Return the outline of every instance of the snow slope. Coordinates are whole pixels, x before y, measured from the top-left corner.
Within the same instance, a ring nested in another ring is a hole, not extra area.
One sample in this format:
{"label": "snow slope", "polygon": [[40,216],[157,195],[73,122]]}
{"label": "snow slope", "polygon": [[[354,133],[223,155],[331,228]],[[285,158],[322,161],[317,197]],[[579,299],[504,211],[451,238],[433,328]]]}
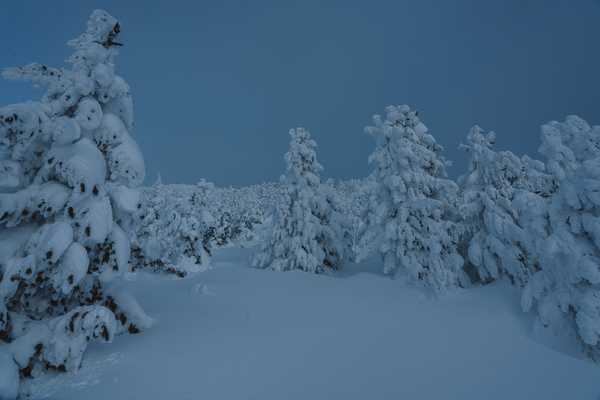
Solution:
{"label": "snow slope", "polygon": [[521,312],[515,290],[499,284],[450,294],[441,301],[430,297],[422,290],[406,286],[402,279],[395,280],[364,270],[381,271],[381,265],[352,265],[335,277],[297,272],[283,273],[247,268],[248,250],[226,249],[215,256],[212,270],[183,279],[166,278],[158,275],[138,274],[125,283],[156,322],[154,327],[140,335],[120,337],[111,345],[91,345],[80,372],[45,377],[30,384],[32,398],[73,399],[255,399],[259,400],[302,399],[503,399],[598,399],[600,395],[600,369],[593,364],[550,349],[532,339],[532,319]]}

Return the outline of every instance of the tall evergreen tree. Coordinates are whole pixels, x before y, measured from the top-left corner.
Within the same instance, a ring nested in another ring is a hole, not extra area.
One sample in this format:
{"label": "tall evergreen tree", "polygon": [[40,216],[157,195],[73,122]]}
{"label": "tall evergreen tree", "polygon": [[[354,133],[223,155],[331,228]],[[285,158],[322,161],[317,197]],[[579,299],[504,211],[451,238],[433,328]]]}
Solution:
{"label": "tall evergreen tree", "polygon": [[75,51],[69,59],[70,68],[60,69],[34,64],[4,71],[4,77],[27,80],[46,87],[46,93],[41,101],[12,105],[0,109],[0,232],[3,248],[0,259],[0,340],[7,343],[22,377],[36,375],[43,369],[70,370],[78,368],[88,342],[95,339],[110,341],[115,334],[125,331],[134,332],[149,325],[149,320],[134,301],[126,295],[106,290],[106,284],[128,270],[130,241],[126,231],[132,212],[138,207],[138,194],[135,188],[144,180],[144,164],[142,156],[131,134],[133,127],[133,107],[128,85],[115,72],[114,60],[117,53],[120,26],[117,20],[104,11],[96,10],[91,14],[85,33],[68,43]]}
{"label": "tall evergreen tree", "polygon": [[333,226],[333,221],[336,217],[332,199],[325,195],[321,189],[320,173],[323,169],[316,157],[316,143],[310,136],[309,132],[302,128],[290,129],[291,140],[289,150],[285,156],[287,171],[281,180],[285,191],[284,200],[277,208],[276,218],[270,236],[254,259],[253,264],[258,267],[283,271],[296,269],[318,273],[339,268],[342,260],[343,251]]}
{"label": "tall evergreen tree", "polygon": [[461,146],[469,155],[469,171],[459,179],[462,195],[460,210],[463,218],[467,240],[469,266],[474,267],[474,279],[487,282],[505,277],[518,286],[525,285],[532,273],[539,268],[536,248],[539,239],[545,237],[545,218],[547,199],[554,189],[552,177],[546,173],[543,163],[524,157],[520,158],[509,151],[498,152],[494,151],[495,135],[492,131],[486,134],[479,126],[473,126],[467,137],[467,143]]}
{"label": "tall evergreen tree", "polygon": [[563,332],[570,331],[577,337],[587,353],[596,360],[600,360],[600,126],[590,127],[583,119],[570,115],[565,122],[550,122],[542,127],[542,144],[539,151],[547,158],[547,165],[559,183],[558,192],[552,198],[549,208],[549,235],[540,248],[540,270],[536,272],[526,287],[522,299],[522,304],[525,310],[535,309],[540,323]]}
{"label": "tall evergreen tree", "polygon": [[457,251],[460,235],[460,227],[454,220],[456,198],[458,189],[455,183],[446,178],[446,162],[441,155],[442,149],[419,118],[417,113],[405,105],[387,107],[385,117],[374,116],[374,126],[365,128],[376,140],[376,148],[369,160],[375,165],[375,177],[377,184],[371,203],[370,224],[376,228],[379,234],[379,250],[384,260],[384,273],[393,274],[399,269],[407,271],[411,277],[438,291],[467,282],[463,269],[463,259]]}

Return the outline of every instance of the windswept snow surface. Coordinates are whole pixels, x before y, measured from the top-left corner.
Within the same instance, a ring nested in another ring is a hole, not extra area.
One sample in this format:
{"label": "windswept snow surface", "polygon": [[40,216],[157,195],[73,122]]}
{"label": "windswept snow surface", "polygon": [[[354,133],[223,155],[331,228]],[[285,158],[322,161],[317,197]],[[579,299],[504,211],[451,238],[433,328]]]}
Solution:
{"label": "windswept snow surface", "polygon": [[350,266],[335,276],[317,275],[300,272],[277,272],[248,268],[248,250],[227,248],[216,255],[211,270],[182,279],[139,273],[123,284],[139,299],[156,324],[140,335],[118,337],[112,345],[91,344],[80,372],[47,376],[29,384],[32,398],[73,399],[249,399],[264,400],[299,399],[437,399],[512,399],[583,399],[597,400],[600,396],[600,368],[592,363],[552,349],[534,339],[531,317],[522,313],[514,289],[500,284],[455,292],[437,300],[422,290],[408,286],[403,279],[391,279],[370,271],[382,271],[376,260]]}

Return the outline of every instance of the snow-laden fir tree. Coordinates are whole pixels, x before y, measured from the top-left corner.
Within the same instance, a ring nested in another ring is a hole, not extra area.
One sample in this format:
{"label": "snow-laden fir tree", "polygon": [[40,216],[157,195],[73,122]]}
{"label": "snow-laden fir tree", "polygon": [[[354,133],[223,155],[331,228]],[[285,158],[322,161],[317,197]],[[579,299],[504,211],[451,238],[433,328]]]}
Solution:
{"label": "snow-laden fir tree", "polygon": [[0,234],[2,245],[0,251],[0,338],[3,350],[11,352],[22,377],[37,375],[41,369],[70,370],[78,368],[87,343],[96,339],[110,341],[114,335],[123,331],[136,332],[150,322],[133,299],[110,288],[109,283],[128,269],[130,242],[127,232],[131,214],[139,205],[136,188],[144,180],[144,164],[142,156],[131,134],[133,127],[132,99],[127,83],[116,74],[114,62],[117,51],[120,26],[117,20],[104,11],[95,10],[91,15],[85,33],[68,43],[75,51],[68,60],[70,68],[59,69],[36,64],[5,70],[4,77],[26,80],[48,88],[42,101],[11,105],[0,109]]}
{"label": "snow-laden fir tree", "polygon": [[463,270],[463,260],[458,251],[460,236],[460,226],[455,221],[455,205],[458,189],[455,183],[446,178],[446,162],[441,155],[442,148],[419,119],[417,113],[405,105],[387,107],[385,117],[374,116],[374,126],[365,128],[376,140],[376,148],[369,161],[375,165],[376,188],[371,200],[369,223],[378,232],[379,250],[384,260],[384,272],[390,274],[396,273],[398,269],[407,271],[411,277],[438,292],[450,287],[466,284],[468,280]]}
{"label": "snow-laden fir tree", "polygon": [[496,135],[492,132],[486,133],[478,126],[473,126],[467,137],[467,143],[461,146],[469,155],[469,168],[468,173],[459,178],[462,194],[460,209],[464,224],[469,267],[473,268],[473,279],[488,282],[504,277],[520,287],[526,284],[532,273],[539,269],[539,261],[537,257],[537,245],[546,235],[546,205],[549,197],[555,188],[553,178],[545,172],[544,164],[525,156],[521,158],[508,151],[497,152],[493,150]]}
{"label": "snow-laden fir tree", "polygon": [[285,193],[282,202],[278,205],[273,228],[260,251],[253,259],[253,264],[260,268],[268,268],[280,271],[299,269],[304,271],[317,273],[337,269],[342,262],[343,250],[336,233],[336,216],[335,201],[326,195],[327,191],[322,191],[320,173],[323,169],[316,157],[316,143],[311,137],[308,131],[302,128],[290,129],[291,140],[289,150],[284,157],[288,168],[282,179]]}
{"label": "snow-laden fir tree", "polygon": [[539,151],[547,158],[547,166],[559,182],[559,188],[549,207],[550,233],[540,249],[540,269],[530,280],[523,293],[522,304],[525,310],[536,309],[541,325],[563,332],[571,332],[579,339],[587,353],[596,360],[600,360],[600,126],[590,127],[583,119],[570,115],[565,122],[550,122],[542,127],[542,144]]}

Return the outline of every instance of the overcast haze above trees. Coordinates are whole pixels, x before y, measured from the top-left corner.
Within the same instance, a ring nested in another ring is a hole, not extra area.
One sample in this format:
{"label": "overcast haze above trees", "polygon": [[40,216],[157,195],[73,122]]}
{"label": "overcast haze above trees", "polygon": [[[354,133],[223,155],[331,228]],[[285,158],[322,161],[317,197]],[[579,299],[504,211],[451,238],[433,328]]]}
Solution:
{"label": "overcast haze above trees", "polygon": [[[597,72],[600,68],[597,42],[600,35],[600,2],[593,0],[570,1],[514,0],[497,2],[383,1],[310,1],[294,2],[268,1],[145,1],[143,8],[136,2],[111,1],[60,3],[5,2],[0,20],[3,65],[23,65],[37,59],[58,66],[69,54],[62,44],[79,33],[77,22],[85,20],[92,8],[106,8],[129,28],[123,33],[127,48],[120,57],[119,67],[136,96],[136,113],[145,117],[138,119],[139,143],[146,157],[153,160],[146,173],[151,184],[159,171],[165,183],[196,183],[199,174],[219,185],[240,185],[276,180],[284,163],[281,155],[287,150],[289,127],[305,126],[319,144],[319,159],[327,168],[327,177],[346,178],[368,175],[367,157],[373,150],[372,140],[362,132],[370,117],[390,104],[407,103],[419,111],[455,166],[448,169],[450,176],[457,177],[468,163],[457,145],[474,123],[497,133],[498,148],[535,156],[541,123],[574,113],[591,122],[600,120]],[[2,82],[0,104],[35,98],[27,84]],[[222,154],[231,154],[237,163],[222,163]],[[339,138],[344,137],[343,158],[338,150]]]}

